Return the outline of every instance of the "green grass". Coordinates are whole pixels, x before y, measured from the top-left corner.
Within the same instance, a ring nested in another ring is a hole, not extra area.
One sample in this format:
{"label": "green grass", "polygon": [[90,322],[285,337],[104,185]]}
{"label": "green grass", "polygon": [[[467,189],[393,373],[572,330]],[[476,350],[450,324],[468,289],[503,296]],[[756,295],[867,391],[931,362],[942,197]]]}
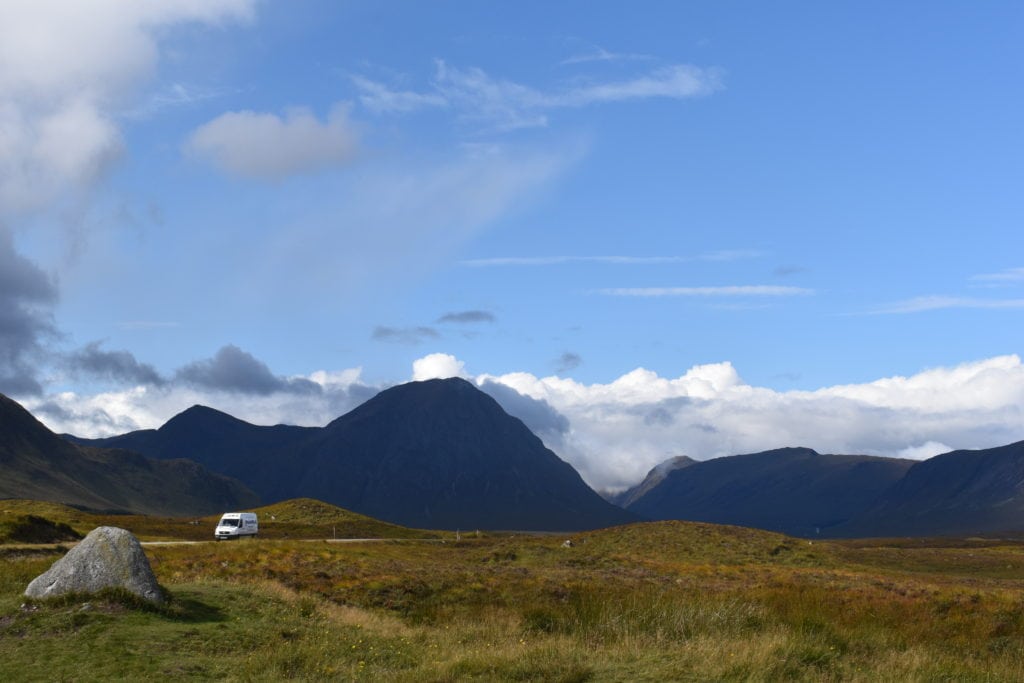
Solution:
{"label": "green grass", "polygon": [[1018,543],[813,543],[764,532],[702,524],[654,523],[572,535],[572,547],[562,545],[566,537],[501,536],[480,538],[343,544],[286,539],[146,548],[156,575],[172,597],[167,607],[144,609],[121,596],[81,597],[22,608],[24,586],[56,558],[13,548],[0,558],[0,675],[13,680],[87,680],[162,678],[243,680],[494,681],[763,681],[1024,681],[1024,571],[1024,546]]}
{"label": "green grass", "polygon": [[[158,517],[139,515],[95,513],[53,503],[22,500],[0,500],[0,545],[7,543],[24,543],[3,531],[6,527],[27,516],[38,517],[54,525],[65,525],[82,536],[98,526],[116,526],[129,530],[141,540],[163,541],[174,540],[210,540],[220,514],[203,517]],[[265,538],[340,538],[437,538],[437,533],[412,529],[384,522],[312,499],[295,499],[253,509],[259,515],[260,535]]]}

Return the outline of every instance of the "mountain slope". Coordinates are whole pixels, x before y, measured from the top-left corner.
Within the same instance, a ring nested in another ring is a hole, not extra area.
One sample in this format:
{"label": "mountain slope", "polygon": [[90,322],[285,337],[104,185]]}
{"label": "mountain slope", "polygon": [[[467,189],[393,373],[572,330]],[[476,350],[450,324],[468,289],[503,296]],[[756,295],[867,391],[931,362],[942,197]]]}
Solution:
{"label": "mountain slope", "polygon": [[981,450],[960,450],[938,455],[913,465],[902,479],[884,493],[874,505],[858,518],[837,528],[837,534],[845,536],[907,536],[993,533],[1024,530],[1024,441],[1000,447]]}
{"label": "mountain slope", "polygon": [[609,497],[610,502],[626,509],[658,485],[673,471],[684,468],[699,462],[687,456],[676,456],[660,463],[650,470],[640,483],[618,494]]}
{"label": "mountain slope", "polygon": [[887,489],[899,480],[913,465],[914,461],[891,458],[853,455],[823,455],[806,448],[785,448],[760,453],[731,456],[696,463],[669,473],[661,483],[633,502],[628,510],[655,519],[675,519],[730,524],[760,528],[800,536],[830,535],[832,529],[864,512]]}
{"label": "mountain slope", "polygon": [[228,508],[247,507],[258,503],[256,495],[237,481],[215,474],[195,463],[185,460],[159,460],[145,457],[132,451],[81,446],[70,443],[53,433],[17,403],[0,394],[0,498],[27,498],[82,506],[94,509],[127,510],[149,514],[190,515],[210,513]]}

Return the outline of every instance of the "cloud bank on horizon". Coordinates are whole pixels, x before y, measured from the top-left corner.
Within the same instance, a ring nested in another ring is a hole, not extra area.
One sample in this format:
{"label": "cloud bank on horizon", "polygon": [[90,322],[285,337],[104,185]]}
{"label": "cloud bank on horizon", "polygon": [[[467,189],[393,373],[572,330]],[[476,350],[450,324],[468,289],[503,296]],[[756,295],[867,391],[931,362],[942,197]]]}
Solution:
{"label": "cloud bank on horizon", "polygon": [[[920,459],[956,449],[986,448],[1024,439],[1024,365],[1017,355],[1004,356],[943,368],[933,368],[908,377],[889,377],[862,384],[826,387],[813,391],[779,391],[745,383],[730,362],[695,366],[673,379],[639,367],[608,384],[585,384],[569,378],[517,372],[501,375],[471,374],[461,360],[449,354],[432,353],[413,362],[411,381],[460,377],[473,382],[539,435],[552,450],[576,467],[587,482],[596,489],[619,489],[635,484],[655,465],[678,454],[703,459],[791,446],[807,446],[824,453],[868,454]],[[142,428],[154,428],[194,403],[209,405],[256,424],[323,425],[387,387],[365,384],[359,367],[335,373],[317,372],[305,377],[279,377],[247,352],[229,345],[210,358],[182,368],[173,380],[148,382],[128,389],[85,396],[68,392],[25,403],[54,430],[86,436],[104,436]]]}

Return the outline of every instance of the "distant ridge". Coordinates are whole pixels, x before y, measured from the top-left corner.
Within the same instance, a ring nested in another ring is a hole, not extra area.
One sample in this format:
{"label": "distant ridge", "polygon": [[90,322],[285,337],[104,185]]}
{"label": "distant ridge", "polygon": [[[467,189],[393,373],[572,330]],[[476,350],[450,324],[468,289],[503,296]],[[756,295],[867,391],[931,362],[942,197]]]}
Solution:
{"label": "distant ridge", "polygon": [[979,450],[959,450],[939,455],[913,465],[902,479],[890,488],[863,514],[836,529],[837,536],[902,536],[986,534],[1024,530],[1024,441],[999,447]]}
{"label": "distant ridge", "polygon": [[172,418],[161,428],[99,440],[89,443],[133,448],[154,457],[187,457],[247,482],[266,502],[291,498],[311,497],[389,522],[418,528],[545,530],[577,530],[598,528],[637,521],[638,517],[607,502],[587,486],[571,466],[556,456],[519,420],[508,415],[495,400],[465,380],[455,378],[406,383],[384,391],[323,428],[258,427],[208,408],[196,406]]}
{"label": "distant ridge", "polygon": [[618,494],[608,497],[609,501],[626,509],[663,481],[669,473],[675,470],[684,468],[699,462],[685,455],[671,458],[662,462],[651,469],[640,483]]}
{"label": "distant ridge", "polygon": [[194,462],[180,459],[164,460],[149,458],[127,450],[81,446],[73,444],[53,433],[14,400],[0,394],[0,498],[24,498],[75,505],[97,510],[112,510],[164,515],[195,515],[212,513],[226,508],[250,506],[259,503],[256,495],[236,480],[216,474]]}
{"label": "distant ridge", "polygon": [[890,487],[902,478],[916,461],[860,455],[826,455],[807,448],[785,448],[757,453],[732,456],[697,462],[669,472],[661,482],[633,501],[627,509],[652,519],[675,519],[747,526],[807,537],[831,535],[836,527],[862,514]]}

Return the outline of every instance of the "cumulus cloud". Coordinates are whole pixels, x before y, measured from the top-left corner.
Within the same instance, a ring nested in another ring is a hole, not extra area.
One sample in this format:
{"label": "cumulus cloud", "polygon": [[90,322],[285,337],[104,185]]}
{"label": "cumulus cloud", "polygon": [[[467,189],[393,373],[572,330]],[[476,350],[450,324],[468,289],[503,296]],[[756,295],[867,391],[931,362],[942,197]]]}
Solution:
{"label": "cumulus cloud", "polygon": [[493,381],[485,380],[479,384],[479,388],[496,400],[507,413],[519,419],[534,433],[546,440],[554,439],[557,443],[569,430],[569,420],[545,401],[525,396],[509,386]]}
{"label": "cumulus cloud", "polygon": [[813,391],[781,391],[746,384],[729,362],[696,366],[677,378],[664,378],[640,368],[608,384],[583,384],[563,377],[539,377],[526,373],[476,377],[476,381],[504,384],[527,396],[544,401],[569,420],[571,428],[557,452],[572,463],[592,486],[601,489],[621,488],[637,483],[652,466],[681,451],[701,459],[789,446],[808,446],[821,452],[923,457],[954,448],[986,448],[1024,439],[1024,369],[1018,356],[1003,356],[952,367],[930,369],[908,377],[891,377],[864,384],[828,387]]}
{"label": "cumulus cloud", "polygon": [[233,345],[226,345],[217,351],[212,358],[193,362],[179,369],[176,374],[176,380],[205,389],[246,394],[267,395],[275,393],[315,393],[320,389],[317,384],[305,378],[286,378],[274,375],[266,364],[247,352]]}
{"label": "cumulus cloud", "polygon": [[[653,466],[680,452],[701,459],[793,446],[807,446],[822,452],[923,458],[958,448],[985,448],[1024,440],[1024,365],[1018,356],[1008,355],[859,384],[831,386],[812,391],[778,391],[745,383],[730,362],[694,366],[678,377],[664,377],[640,367],[608,383],[587,384],[559,376],[539,377],[526,372],[471,377],[457,357],[437,352],[413,362],[413,380],[459,376],[470,379],[533,430],[595,488],[614,490],[637,484]],[[273,374],[265,364],[235,347],[225,347],[209,360],[192,364],[163,386],[145,385],[91,395],[68,393],[25,398],[25,405],[56,431],[95,437],[158,425],[195,403],[206,404],[256,424],[322,425],[362,403],[382,388],[363,384],[359,368],[287,378]]]}
{"label": "cumulus cloud", "polygon": [[197,128],[190,136],[184,148],[191,154],[207,160],[222,170],[235,175],[266,180],[274,180],[297,174],[313,172],[346,164],[355,157],[357,135],[349,117],[349,106],[340,102],[332,108],[325,121],[321,122],[307,109],[297,108],[287,111],[283,117],[274,114],[249,111],[228,112]]}
{"label": "cumulus cloud", "polygon": [[38,363],[45,354],[46,344],[58,335],[52,317],[52,310],[57,300],[57,288],[55,282],[37,266],[16,252],[10,232],[0,226],[0,392],[13,395],[38,394],[43,390],[37,376]]}
{"label": "cumulus cloud", "polygon": [[384,326],[376,326],[373,331],[371,337],[374,341],[380,341],[398,343],[409,345],[418,345],[426,341],[437,339],[440,337],[439,333],[433,328],[426,326],[421,326],[406,328],[399,328]]}
{"label": "cumulus cloud", "polygon": [[420,381],[437,378],[442,379],[454,377],[466,377],[464,369],[464,363],[451,355],[442,353],[434,353],[414,361],[412,381]]}
{"label": "cumulus cloud", "polygon": [[133,354],[126,350],[108,351],[101,349],[101,342],[91,342],[84,347],[65,356],[64,364],[74,376],[82,376],[95,377],[122,383],[160,386],[167,382],[152,365],[138,361]]}
{"label": "cumulus cloud", "polygon": [[[307,376],[282,379],[280,390],[267,393],[226,390],[183,382],[169,381],[164,386],[141,385],[89,395],[65,392],[23,400],[24,405],[53,431],[87,437],[109,436],[139,429],[158,427],[175,415],[195,404],[207,405],[254,424],[291,424],[307,426],[322,426],[374,396],[380,389],[363,383],[359,367],[338,371],[316,371]],[[293,385],[308,383],[309,391],[289,391],[289,382]]]}
{"label": "cumulus cloud", "polygon": [[430,91],[422,92],[395,89],[362,76],[353,77],[353,82],[361,92],[360,101],[366,108],[379,112],[406,112],[429,107],[451,107],[462,119],[484,123],[501,130],[510,130],[548,125],[547,112],[562,108],[578,108],[596,104],[654,98],[684,99],[708,95],[723,87],[720,71],[683,64],[664,66],[630,78],[616,81],[600,80],[573,84],[560,89],[545,91],[511,81],[492,77],[480,68],[459,68],[438,60]]}
{"label": "cumulus cloud", "polygon": [[439,317],[436,322],[439,324],[452,323],[461,324],[484,323],[494,323],[496,319],[495,315],[489,311],[477,310],[466,310],[468,311],[449,312]]}
{"label": "cumulus cloud", "polygon": [[8,216],[38,209],[64,193],[88,191],[105,173],[121,153],[122,141],[116,115],[133,91],[154,71],[158,56],[157,42],[160,31],[186,22],[212,24],[251,17],[253,0],[190,0],[186,2],[114,0],[88,3],[54,0],[0,2],[0,211]]}

